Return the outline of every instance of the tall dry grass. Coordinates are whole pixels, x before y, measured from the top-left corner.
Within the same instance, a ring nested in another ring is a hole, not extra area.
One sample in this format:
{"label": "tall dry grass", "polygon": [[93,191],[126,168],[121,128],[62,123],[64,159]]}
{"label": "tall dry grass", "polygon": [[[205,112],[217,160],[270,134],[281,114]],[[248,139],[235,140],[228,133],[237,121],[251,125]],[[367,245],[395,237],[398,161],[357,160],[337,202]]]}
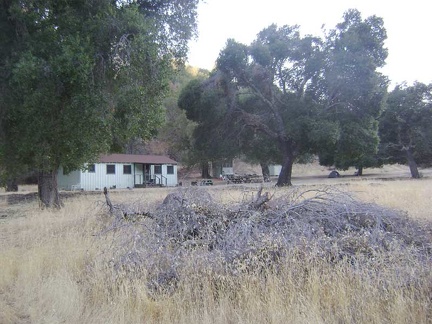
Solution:
{"label": "tall dry grass", "polygon": [[384,181],[371,181],[364,183],[354,182],[350,183],[350,190],[356,194],[361,199],[370,202],[376,203],[387,207],[405,211],[413,218],[418,219],[428,220],[432,221],[432,181],[429,177],[428,179],[418,179],[420,180],[409,179],[402,181],[394,181],[390,180]]}
{"label": "tall dry grass", "polygon": [[[292,252],[278,272],[242,274],[236,277],[211,278],[196,272],[192,263],[181,275],[182,279],[173,291],[156,295],[150,291],[144,276],[118,275],[102,255],[112,247],[114,234],[99,235],[110,220],[106,218],[103,205],[103,195],[69,198],[61,211],[39,210],[36,202],[7,207],[10,214],[0,220],[0,323],[336,323],[428,323],[432,317],[431,308],[432,274],[409,255],[394,254],[395,265],[403,257],[412,268],[412,278],[401,277],[396,266],[374,268],[366,258],[361,266],[355,267],[348,263],[334,263],[322,259],[311,250]],[[342,186],[364,200],[408,211],[413,217],[430,220],[432,180],[408,181],[354,182]],[[146,189],[111,193],[111,199],[116,202],[137,202],[145,203],[161,202],[169,190],[165,189]],[[221,204],[250,199],[255,189],[250,187],[235,189],[220,186],[212,189],[211,193]],[[282,190],[271,189],[275,196],[283,194]],[[380,259],[374,259],[372,265],[380,265]]]}

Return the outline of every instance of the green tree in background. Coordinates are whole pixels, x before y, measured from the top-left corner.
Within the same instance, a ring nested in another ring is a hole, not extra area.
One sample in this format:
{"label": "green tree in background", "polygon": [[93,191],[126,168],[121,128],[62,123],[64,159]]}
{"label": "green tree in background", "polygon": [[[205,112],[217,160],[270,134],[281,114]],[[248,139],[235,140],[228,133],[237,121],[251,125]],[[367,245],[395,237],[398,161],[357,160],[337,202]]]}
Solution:
{"label": "green tree in background", "polygon": [[240,140],[240,150],[246,161],[251,163],[260,165],[263,178],[266,181],[270,179],[270,165],[277,164],[277,165],[282,164],[282,158],[279,150],[277,145],[273,139],[269,137],[262,133],[254,131],[255,130],[249,128],[245,128],[241,133]]}
{"label": "green tree in background", "polygon": [[197,78],[189,82],[182,91],[179,97],[178,103],[179,107],[185,111],[188,119],[195,122],[196,126],[193,132],[193,138],[192,147],[186,162],[191,165],[195,164],[199,164],[201,168],[201,174],[203,178],[209,178],[210,174],[208,167],[208,162],[221,162],[227,159],[233,158],[239,152],[237,146],[236,137],[234,134],[236,131],[231,120],[226,119],[226,112],[225,95],[221,90],[213,84],[214,76],[211,76],[207,79]]}
{"label": "green tree in background", "polygon": [[2,2],[0,40],[0,66],[1,116],[0,163],[9,175],[26,168],[36,169],[39,173],[39,197],[44,206],[57,207],[61,206],[57,185],[57,172],[61,165],[66,172],[82,167],[87,162],[94,161],[100,153],[121,149],[131,137],[147,138],[153,135],[163,120],[162,103],[175,62],[181,62],[187,52],[187,40],[194,34],[197,0],[181,1],[171,4],[167,1],[143,1],[79,0],[75,1],[53,0],[11,0]]}
{"label": "green tree in background", "polygon": [[282,168],[277,184],[279,186],[291,185],[292,167],[294,162],[304,154],[308,154],[315,151],[327,141],[334,142],[337,129],[334,122],[326,120],[322,114],[320,103],[313,98],[314,90],[320,77],[324,61],[321,39],[309,36],[301,37],[297,26],[284,26],[279,28],[274,24],[259,33],[256,40],[248,47],[233,40],[228,40],[226,46],[220,53],[216,66],[220,76],[218,83],[226,97],[228,114],[246,127],[251,129],[276,145],[279,152]]}
{"label": "green tree in background", "polygon": [[338,140],[329,147],[323,147],[320,153],[320,161],[322,165],[333,166],[343,169],[353,166],[358,167],[360,175],[364,167],[370,167],[376,164],[375,156],[377,152],[379,140],[378,133],[378,118],[384,106],[388,80],[376,70],[384,66],[388,51],[383,47],[387,36],[383,24],[383,20],[375,15],[363,20],[359,11],[355,10],[350,10],[344,14],[344,20],[328,33],[325,46],[326,60],[323,76],[317,91],[317,96],[323,99],[330,118],[338,122],[340,130]]}
{"label": "green tree in background", "polygon": [[380,137],[381,141],[380,150],[380,155],[386,163],[398,163],[408,165],[413,178],[419,178],[418,164],[428,166],[432,165],[432,84],[428,85],[418,82],[411,86],[403,85],[398,85],[389,95],[386,108],[380,119]]}
{"label": "green tree in background", "polygon": [[[279,162],[283,166],[277,182],[278,186],[291,185],[292,167],[294,162],[303,160],[317,153],[323,165],[334,165],[343,169],[353,166],[358,167],[360,175],[363,168],[377,165],[378,133],[378,119],[384,106],[388,80],[376,70],[384,65],[387,54],[384,44],[386,34],[382,19],[374,16],[363,20],[359,11],[350,10],[343,15],[343,21],[327,34],[324,40],[309,35],[301,36],[298,26],[270,26],[261,31],[251,45],[244,45],[230,38],[218,57],[216,69],[206,81],[198,81],[188,91],[187,109],[191,109],[190,113],[201,114],[206,121],[206,126],[200,135],[202,141],[207,135],[206,148],[213,137],[207,133],[212,130],[223,135],[216,140],[222,143],[238,142],[235,147],[252,161],[260,163],[265,168],[265,164]],[[219,93],[217,99],[205,104],[201,95],[204,84],[215,93]],[[224,120],[225,130],[213,128],[217,111],[217,120]],[[216,152],[212,150],[202,156]],[[227,138],[232,135],[236,140]]]}
{"label": "green tree in background", "polygon": [[191,159],[192,146],[193,142],[193,133],[196,126],[195,122],[187,118],[185,110],[179,108],[178,101],[182,89],[192,80],[198,78],[203,78],[208,77],[209,73],[207,70],[200,69],[189,66],[185,66],[187,67],[179,69],[172,79],[170,86],[170,93],[164,101],[165,115],[165,122],[160,129],[156,139],[166,144],[167,148],[166,154],[175,160],[188,164],[187,162]]}

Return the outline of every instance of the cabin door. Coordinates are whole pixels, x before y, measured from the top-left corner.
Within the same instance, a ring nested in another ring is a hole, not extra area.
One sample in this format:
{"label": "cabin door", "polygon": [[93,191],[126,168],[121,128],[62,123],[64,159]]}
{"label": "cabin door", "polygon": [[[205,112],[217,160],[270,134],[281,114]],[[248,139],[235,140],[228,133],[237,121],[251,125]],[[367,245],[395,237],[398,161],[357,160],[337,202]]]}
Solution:
{"label": "cabin door", "polygon": [[134,180],[134,185],[140,187],[138,186],[142,186],[145,182],[145,178],[143,168],[143,164],[135,164]]}

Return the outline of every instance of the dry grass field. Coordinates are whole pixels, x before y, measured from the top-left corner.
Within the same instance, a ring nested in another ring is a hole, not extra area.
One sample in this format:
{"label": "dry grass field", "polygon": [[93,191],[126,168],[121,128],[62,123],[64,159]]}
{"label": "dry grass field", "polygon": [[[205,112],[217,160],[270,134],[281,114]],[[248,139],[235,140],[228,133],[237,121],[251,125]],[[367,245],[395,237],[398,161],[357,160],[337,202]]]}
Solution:
{"label": "dry grass field", "polygon": [[[83,194],[67,198],[63,209],[59,211],[39,210],[37,201],[31,199],[18,203],[11,201],[4,192],[0,197],[0,323],[429,323],[432,316],[432,278],[430,258],[424,264],[409,253],[395,251],[385,255],[377,254],[358,265],[347,262],[331,262],[305,248],[293,250],[276,271],[246,272],[237,275],[214,278],[211,274],[198,276],[193,261],[183,271],[182,278],[170,292],[155,293],[150,289],[145,274],[135,275],[114,269],[109,252],[116,249],[116,230],[103,233],[112,221],[108,215],[102,194]],[[390,182],[380,173],[366,179],[346,177],[330,182],[323,175],[316,177],[306,171],[293,181],[296,189],[306,191],[323,183],[351,193],[360,200],[404,211],[412,218],[428,223],[432,222],[432,179],[411,180],[405,174]],[[166,195],[176,189],[150,188],[111,192],[111,200],[116,203],[140,204],[145,209],[162,202]],[[257,191],[257,186],[225,186],[219,185],[207,189],[219,205],[227,205],[251,199]],[[270,187],[265,189],[276,197],[287,194],[287,190]],[[32,189],[28,188],[20,194],[24,195]],[[138,266],[132,271],[142,271]]]}

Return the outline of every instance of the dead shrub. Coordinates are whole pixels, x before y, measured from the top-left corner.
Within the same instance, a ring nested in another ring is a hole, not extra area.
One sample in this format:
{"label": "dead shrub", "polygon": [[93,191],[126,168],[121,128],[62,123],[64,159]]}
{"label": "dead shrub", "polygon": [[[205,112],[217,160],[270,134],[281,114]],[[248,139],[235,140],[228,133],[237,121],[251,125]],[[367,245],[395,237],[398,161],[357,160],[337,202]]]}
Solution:
{"label": "dead shrub", "polygon": [[303,191],[292,189],[282,196],[274,199],[267,193],[262,195],[260,190],[253,201],[227,205],[216,203],[205,188],[178,188],[175,193],[169,194],[162,204],[144,212],[136,205],[133,210],[140,210],[139,217],[125,217],[125,212],[119,212],[112,223],[102,233],[112,233],[113,242],[109,250],[100,255],[112,266],[114,275],[118,278],[141,278],[147,281],[150,292],[169,293],[175,290],[180,281],[193,277],[212,278],[219,285],[227,278],[248,274],[264,276],[269,271],[278,271],[282,267],[293,262],[324,262],[335,265],[342,263],[346,264],[363,275],[384,277],[390,268],[400,273],[404,285],[414,285],[428,268],[431,261],[430,226],[410,219],[404,213],[353,199],[349,194],[329,188]]}

